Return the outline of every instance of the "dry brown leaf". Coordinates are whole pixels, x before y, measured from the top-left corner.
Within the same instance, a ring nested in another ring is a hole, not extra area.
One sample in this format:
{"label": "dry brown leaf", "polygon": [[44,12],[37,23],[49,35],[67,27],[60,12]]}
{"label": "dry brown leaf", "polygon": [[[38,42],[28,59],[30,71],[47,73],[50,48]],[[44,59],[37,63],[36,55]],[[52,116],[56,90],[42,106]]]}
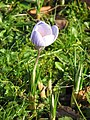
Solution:
{"label": "dry brown leaf", "polygon": [[86,97],[86,93],[89,92],[90,92],[90,86],[86,87],[84,90],[80,90],[77,96],[77,99],[81,101],[85,101],[87,98]]}
{"label": "dry brown leaf", "polygon": [[70,107],[66,106],[60,106],[57,110],[57,117],[67,116],[73,118],[74,119],[79,118],[79,114],[76,113],[75,110]]}
{"label": "dry brown leaf", "polygon": [[57,19],[56,18],[55,23],[60,29],[61,30],[65,28],[67,26],[68,22],[66,19]]}
{"label": "dry brown leaf", "polygon": [[[51,6],[45,6],[41,8],[40,11],[42,13],[47,13],[48,11],[49,9],[50,11]],[[36,9],[32,9],[34,10],[30,10],[29,13],[32,14],[36,14]]]}
{"label": "dry brown leaf", "polygon": [[82,0],[82,2],[86,2],[87,5],[90,6],[90,0]]}
{"label": "dry brown leaf", "polygon": [[40,94],[41,98],[46,98],[46,96],[45,92],[46,86],[44,86],[42,82],[38,82],[38,89],[40,90]]}

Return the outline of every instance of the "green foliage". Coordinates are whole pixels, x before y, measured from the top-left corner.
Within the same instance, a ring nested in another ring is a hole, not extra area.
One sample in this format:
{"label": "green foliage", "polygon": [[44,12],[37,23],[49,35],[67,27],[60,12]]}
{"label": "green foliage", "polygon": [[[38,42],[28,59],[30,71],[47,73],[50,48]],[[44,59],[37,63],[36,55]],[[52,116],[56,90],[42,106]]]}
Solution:
{"label": "green foliage", "polygon": [[65,116],[66,117],[59,118],[59,120],[72,120],[72,118]]}
{"label": "green foliage", "polygon": [[[35,49],[33,45],[30,41],[30,35],[36,20],[29,15],[27,11],[31,9],[34,3],[36,6],[36,3],[31,0],[20,1],[14,0],[5,0],[0,2],[0,119],[3,120],[12,120],[16,119],[21,120],[27,120],[31,119],[33,113],[31,108],[30,107],[31,102],[29,97],[30,85],[31,78],[35,60],[37,55],[37,51]],[[72,2],[72,4],[68,4],[68,5],[65,9],[65,10],[60,11],[59,15],[65,16],[68,21],[68,26],[60,32],[57,41],[52,45],[46,48],[41,53],[37,71],[36,78],[37,81],[40,80],[47,86],[50,79],[52,79],[52,83],[54,84],[53,89],[54,92],[62,93],[64,92],[61,88],[67,84],[74,85],[75,85],[76,81],[80,79],[81,81],[81,86],[79,86],[80,90],[86,86],[90,85],[90,80],[89,82],[90,77],[86,77],[90,75],[90,36],[88,32],[85,32],[85,29],[90,29],[89,15],[90,15],[89,11],[87,8],[86,4],[81,4],[77,5],[77,4]],[[42,106],[37,110],[38,116],[39,117],[43,116],[43,114],[47,114],[50,113],[50,103],[49,105],[50,99],[49,101],[50,96],[43,100],[40,99],[39,91],[38,90],[36,91],[37,97],[37,103],[38,109],[41,101]],[[49,15],[49,18],[46,18],[42,17],[42,21],[44,18],[49,24],[49,22],[53,16],[54,15]],[[88,92],[87,97],[87,101],[90,102],[90,96]],[[59,118],[62,119],[66,119],[66,117],[64,118]],[[55,86],[57,89],[54,90]],[[56,104],[58,103],[56,99]],[[55,111],[56,109],[57,105],[56,107],[55,105]],[[52,73],[51,77],[50,73]]]}
{"label": "green foliage", "polygon": [[86,95],[87,100],[89,103],[90,105],[90,92],[87,92]]}

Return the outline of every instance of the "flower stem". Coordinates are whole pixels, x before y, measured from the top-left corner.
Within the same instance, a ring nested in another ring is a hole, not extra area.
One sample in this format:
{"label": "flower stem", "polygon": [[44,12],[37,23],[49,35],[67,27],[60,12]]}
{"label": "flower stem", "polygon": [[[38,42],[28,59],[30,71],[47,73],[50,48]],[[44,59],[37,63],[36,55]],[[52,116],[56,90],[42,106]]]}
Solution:
{"label": "flower stem", "polygon": [[36,99],[37,101],[36,97],[37,98],[36,94],[37,84],[35,80],[36,78],[36,70],[39,58],[41,50],[42,49],[38,49],[38,53],[35,63],[32,75],[32,81],[30,83],[30,99],[29,97],[30,101],[31,103],[32,101],[32,105],[29,107],[32,108],[34,110],[34,114],[36,114]]}
{"label": "flower stem", "polygon": [[32,79],[32,83],[31,88],[32,86],[31,91],[34,96],[35,94],[35,86],[36,88],[35,83],[36,71],[37,66],[40,54],[41,50],[39,49],[38,48],[38,53],[35,64],[34,66]]}

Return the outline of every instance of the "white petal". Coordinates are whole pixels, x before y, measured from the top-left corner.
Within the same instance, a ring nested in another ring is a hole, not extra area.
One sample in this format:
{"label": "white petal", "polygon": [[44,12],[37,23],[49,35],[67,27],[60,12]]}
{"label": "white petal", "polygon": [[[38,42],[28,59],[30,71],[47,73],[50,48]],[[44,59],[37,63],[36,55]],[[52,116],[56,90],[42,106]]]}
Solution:
{"label": "white petal", "polygon": [[45,46],[49,46],[50,45],[54,42],[54,35],[48,35],[44,37],[43,36],[43,41],[45,45]]}
{"label": "white petal", "polygon": [[33,44],[35,44],[37,46],[45,46],[44,41],[43,43],[43,38],[42,37],[38,31],[34,31],[32,37],[31,42],[32,40]]}
{"label": "white petal", "polygon": [[53,25],[52,28],[52,32],[54,36],[54,40],[56,40],[58,36],[59,32],[59,30],[57,26],[55,25]]}

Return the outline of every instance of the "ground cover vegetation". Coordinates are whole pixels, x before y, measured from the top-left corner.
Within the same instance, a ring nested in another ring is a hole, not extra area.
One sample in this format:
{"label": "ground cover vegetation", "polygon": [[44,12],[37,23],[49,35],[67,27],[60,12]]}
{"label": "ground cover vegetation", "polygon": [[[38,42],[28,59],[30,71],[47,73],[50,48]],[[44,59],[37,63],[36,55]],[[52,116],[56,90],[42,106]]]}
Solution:
{"label": "ground cover vegetation", "polygon": [[[41,118],[45,120],[45,119],[49,119],[56,120],[54,119],[63,120],[70,120],[74,119],[79,120],[77,119],[89,120],[90,118],[90,58],[90,7],[85,3],[78,0],[68,1],[66,0],[64,4],[58,1],[42,1],[39,5],[33,0],[4,0],[0,2],[0,120],[32,120],[36,119],[40,120]],[[30,36],[34,26],[40,20],[45,21],[47,24],[52,25],[56,24],[59,29],[59,34],[57,40],[51,45],[42,50],[39,59],[36,71],[36,74],[34,86],[35,86],[34,91],[35,99],[31,97],[32,75],[33,70],[36,58],[38,53],[30,39]],[[46,14],[42,13],[38,18],[37,14],[40,14],[40,8],[43,6],[51,6],[50,10]],[[36,14],[31,14],[29,10],[36,9]],[[37,84],[40,83],[44,87],[40,90]],[[42,90],[44,94],[44,98],[41,95]],[[36,107],[33,107],[33,102],[34,102]]]}

